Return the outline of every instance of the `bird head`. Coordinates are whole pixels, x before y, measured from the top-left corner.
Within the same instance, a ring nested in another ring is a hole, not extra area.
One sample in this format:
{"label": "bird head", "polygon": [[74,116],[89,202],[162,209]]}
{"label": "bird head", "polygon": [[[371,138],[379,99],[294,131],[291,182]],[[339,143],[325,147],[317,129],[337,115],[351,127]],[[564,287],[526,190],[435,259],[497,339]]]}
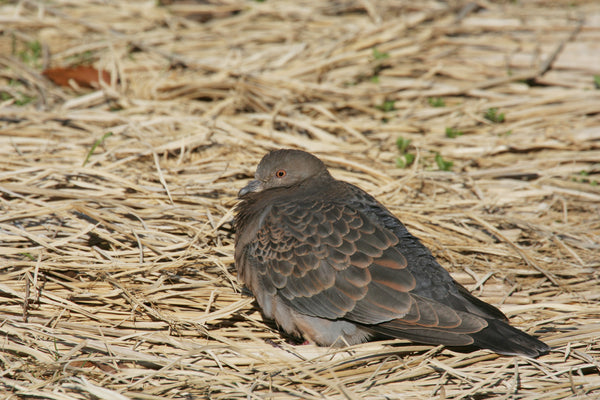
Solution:
{"label": "bird head", "polygon": [[263,157],[257,168],[255,175],[255,180],[250,181],[246,186],[239,191],[238,197],[242,198],[250,193],[256,193],[275,188],[289,187],[300,184],[310,178],[322,176],[330,176],[324,163],[316,157],[309,153],[303,151],[290,149],[281,149],[272,151]]}

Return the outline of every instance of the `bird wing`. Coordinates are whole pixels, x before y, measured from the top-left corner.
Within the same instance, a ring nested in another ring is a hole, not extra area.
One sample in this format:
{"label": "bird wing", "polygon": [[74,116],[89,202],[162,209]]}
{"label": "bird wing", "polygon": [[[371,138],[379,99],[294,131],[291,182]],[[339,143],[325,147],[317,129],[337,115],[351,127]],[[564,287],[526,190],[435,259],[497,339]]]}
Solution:
{"label": "bird wing", "polygon": [[249,251],[252,257],[261,289],[278,296],[287,304],[299,313],[329,319],[344,319],[367,325],[375,325],[393,321],[388,330],[392,332],[399,328],[418,327],[437,330],[449,330],[460,334],[480,331],[486,326],[485,320],[453,309],[434,300],[411,293],[416,284],[415,278],[407,267],[407,259],[403,256],[399,240],[392,232],[357,209],[340,203],[315,200],[311,201],[289,201],[274,205],[266,216]]}

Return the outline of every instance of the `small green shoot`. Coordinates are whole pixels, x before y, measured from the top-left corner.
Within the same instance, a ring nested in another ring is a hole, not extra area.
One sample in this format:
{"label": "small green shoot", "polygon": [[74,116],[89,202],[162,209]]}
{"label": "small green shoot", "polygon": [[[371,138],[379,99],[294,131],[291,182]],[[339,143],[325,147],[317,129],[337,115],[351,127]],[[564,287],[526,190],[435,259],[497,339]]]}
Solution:
{"label": "small green shoot", "polygon": [[502,123],[505,121],[505,117],[504,113],[499,113],[497,108],[489,108],[484,115],[484,118],[494,123]]}
{"label": "small green shoot", "polygon": [[33,101],[35,98],[28,95],[27,94],[19,93],[21,97],[16,99],[14,103],[15,105],[19,106],[23,106]]}
{"label": "small green shoot", "polygon": [[88,152],[86,157],[82,165],[83,166],[85,166],[89,160],[95,149],[104,142],[104,140],[111,136],[112,136],[113,132],[107,132],[99,139],[93,144],[91,148]]}
{"label": "small green shoot", "polygon": [[446,127],[445,132],[446,137],[451,138],[455,138],[464,134],[464,132],[460,131],[457,129],[449,127]]}
{"label": "small green shoot", "polygon": [[376,60],[381,60],[388,59],[389,57],[389,53],[379,51],[377,48],[373,48],[372,50],[373,58]]}
{"label": "small green shoot", "polygon": [[25,63],[32,66],[36,68],[40,67],[40,60],[42,56],[42,46],[39,41],[35,40],[36,41],[26,42],[26,48],[18,53],[19,58]]}
{"label": "small green shoot", "polygon": [[23,106],[31,102],[36,98],[31,96],[30,96],[19,91],[17,92],[18,96],[19,97],[14,97],[10,93],[6,92],[0,92],[0,101],[5,101],[9,100],[14,99],[14,100],[13,104],[17,106]]}
{"label": "small green shoot", "polygon": [[402,155],[398,157],[397,156],[396,163],[397,167],[401,168],[405,168],[409,166],[413,163],[415,159],[415,155],[410,153],[406,153]]}
{"label": "small green shoot", "polygon": [[576,177],[572,178],[572,181],[582,183],[586,183],[591,185],[592,186],[597,186],[599,181],[592,179],[589,178],[590,175],[588,171],[583,170],[581,171],[580,171],[578,175],[580,177]]}
{"label": "small green shoot", "polygon": [[396,145],[401,155],[396,159],[396,163],[397,167],[401,168],[405,168],[409,166],[413,163],[415,159],[415,155],[407,152],[412,140],[403,137],[398,137],[396,141]]}
{"label": "small green shoot", "polygon": [[11,79],[9,82],[9,86],[15,90],[9,91],[0,91],[0,101],[5,101],[9,100],[14,99],[13,104],[17,106],[22,106],[32,102],[36,98],[27,94],[18,89],[23,87],[23,84],[19,80],[15,79]]}
{"label": "small green shoot", "polygon": [[32,261],[35,261],[36,259],[37,258],[30,253],[26,252],[21,252],[23,253],[18,253],[21,255],[27,258]]}
{"label": "small green shoot", "polygon": [[445,102],[443,98],[437,97],[439,98],[435,98],[429,97],[428,100],[429,105],[433,107],[445,107]]}
{"label": "small green shoot", "polygon": [[375,61],[370,78],[371,83],[379,83],[380,81],[379,75],[382,70],[386,68],[383,64],[383,60],[389,58],[389,53],[379,51],[377,48],[372,48],[372,55]]}
{"label": "small green shoot", "polygon": [[439,169],[443,171],[450,171],[453,165],[453,162],[444,160],[440,153],[436,153],[435,157],[435,161]]}
{"label": "small green shoot", "polygon": [[593,79],[595,88],[598,89],[600,89],[600,75],[594,75]]}
{"label": "small green shoot", "polygon": [[384,112],[389,112],[395,110],[394,105],[395,107],[395,101],[391,100],[385,100],[381,105],[377,105],[374,107]]}
{"label": "small green shoot", "polygon": [[406,152],[408,148],[411,143],[411,141],[410,139],[406,139],[402,137],[398,137],[398,138],[396,142],[397,147],[402,154],[406,153]]}

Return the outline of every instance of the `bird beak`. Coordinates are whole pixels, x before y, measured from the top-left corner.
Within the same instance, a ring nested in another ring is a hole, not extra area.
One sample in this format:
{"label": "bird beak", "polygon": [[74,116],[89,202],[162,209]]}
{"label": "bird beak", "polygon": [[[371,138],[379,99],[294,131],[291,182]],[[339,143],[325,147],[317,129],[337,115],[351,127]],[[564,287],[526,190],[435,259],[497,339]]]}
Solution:
{"label": "bird beak", "polygon": [[262,190],[263,188],[263,184],[264,183],[259,180],[252,180],[244,187],[239,191],[238,196],[240,198],[250,193],[258,192]]}

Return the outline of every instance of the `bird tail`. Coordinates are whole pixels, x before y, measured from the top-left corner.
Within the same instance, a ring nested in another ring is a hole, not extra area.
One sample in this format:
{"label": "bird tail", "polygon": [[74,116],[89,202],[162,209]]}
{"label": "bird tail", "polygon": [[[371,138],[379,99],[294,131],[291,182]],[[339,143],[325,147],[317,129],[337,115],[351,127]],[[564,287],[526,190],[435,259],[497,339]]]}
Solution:
{"label": "bird tail", "polygon": [[373,331],[386,336],[407,339],[418,343],[435,344],[441,344],[452,347],[465,348],[477,347],[491,350],[499,354],[508,355],[519,355],[534,358],[549,352],[550,347],[536,338],[509,325],[502,320],[492,319],[486,319],[487,326],[481,330],[468,332],[449,329],[431,328],[421,326],[409,325],[400,320],[395,320],[372,327]]}
{"label": "bird tail", "polygon": [[521,355],[533,358],[540,356],[549,352],[550,348],[548,345],[536,338],[509,325],[500,320],[487,320],[488,326],[479,332],[470,335],[474,341],[473,345],[483,348],[489,349],[497,353],[505,355]]}

